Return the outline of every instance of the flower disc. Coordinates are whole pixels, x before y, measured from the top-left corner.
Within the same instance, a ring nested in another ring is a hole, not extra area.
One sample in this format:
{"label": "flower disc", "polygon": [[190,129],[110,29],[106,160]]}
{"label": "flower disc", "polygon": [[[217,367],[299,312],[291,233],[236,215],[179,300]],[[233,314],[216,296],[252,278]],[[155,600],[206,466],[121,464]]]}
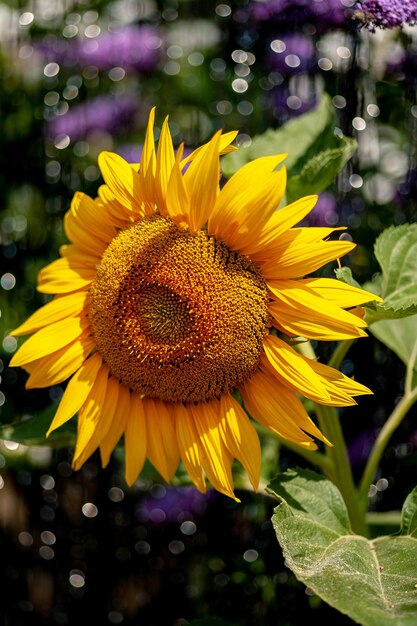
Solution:
{"label": "flower disc", "polygon": [[97,348],[106,362],[113,376],[139,393],[166,401],[198,402],[219,397],[244,382],[258,367],[263,348],[262,340],[268,331],[269,322],[267,286],[256,265],[248,258],[231,250],[223,243],[201,230],[194,233],[179,228],[168,219],[160,216],[152,216],[136,222],[113,239],[103,256],[90,292],[89,315]]}

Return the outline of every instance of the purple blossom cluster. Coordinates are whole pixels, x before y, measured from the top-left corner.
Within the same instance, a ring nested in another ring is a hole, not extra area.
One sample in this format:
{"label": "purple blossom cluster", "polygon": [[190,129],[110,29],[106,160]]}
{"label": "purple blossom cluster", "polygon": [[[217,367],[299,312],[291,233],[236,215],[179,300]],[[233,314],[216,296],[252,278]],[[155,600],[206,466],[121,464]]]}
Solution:
{"label": "purple blossom cluster", "polygon": [[355,7],[358,17],[368,29],[374,32],[376,27],[389,29],[399,27],[405,24],[417,24],[417,4],[416,0],[365,0],[356,3]]}
{"label": "purple blossom cluster", "polygon": [[318,200],[315,206],[308,216],[304,219],[303,224],[311,226],[334,226],[338,221],[338,208],[335,196],[329,192],[323,192],[319,194]]}
{"label": "purple blossom cluster", "polygon": [[280,35],[278,40],[271,42],[268,51],[268,64],[272,70],[278,70],[283,76],[289,76],[303,72],[309,71],[313,69],[316,57],[316,51],[315,44],[312,38],[306,35],[297,33],[295,34],[286,34]]}
{"label": "purple blossom cluster", "polygon": [[131,68],[143,71],[152,71],[159,60],[159,53],[161,46],[161,39],[154,28],[147,26],[137,27],[131,26],[112,32],[107,32],[94,39],[88,39],[81,42],[78,49],[79,61],[81,65],[94,65],[104,70],[109,69],[117,65],[126,69]]}
{"label": "purple blossom cluster", "polygon": [[46,126],[46,135],[53,139],[61,135],[68,135],[73,142],[84,139],[91,133],[97,131],[116,133],[132,124],[139,107],[138,96],[133,93],[126,93],[117,97],[104,95],[89,100],[71,107],[65,114],[57,116],[48,122]]}
{"label": "purple blossom cluster", "polygon": [[365,0],[359,1],[343,0],[254,0],[247,6],[236,13],[238,22],[249,22],[253,21],[265,24],[271,22],[276,26],[281,24],[285,30],[290,24],[296,26],[302,23],[309,23],[315,26],[317,32],[324,32],[339,27],[347,28],[355,23],[353,18],[371,31],[375,31],[376,27],[383,28],[395,28],[407,24],[417,24],[417,0]]}
{"label": "purple blossom cluster", "polygon": [[113,67],[121,67],[125,69],[134,69],[138,71],[149,72],[155,68],[160,58],[161,40],[157,30],[150,26],[127,26],[114,31],[105,32],[97,37],[73,40],[68,40],[45,38],[43,42],[38,45],[37,49],[48,62],[56,62],[65,66],[73,66],[77,65],[81,67],[92,65],[101,70],[107,70]]}

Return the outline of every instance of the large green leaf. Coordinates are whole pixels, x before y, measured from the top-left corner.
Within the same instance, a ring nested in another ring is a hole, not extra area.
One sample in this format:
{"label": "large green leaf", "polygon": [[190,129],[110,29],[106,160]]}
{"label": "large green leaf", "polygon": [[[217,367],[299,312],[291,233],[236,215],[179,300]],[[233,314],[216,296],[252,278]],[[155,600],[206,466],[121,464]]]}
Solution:
{"label": "large green leaf", "polygon": [[417,538],[417,487],[409,494],[405,501],[402,512],[401,529],[402,534],[407,534],[413,536]]}
{"label": "large green leaf", "polygon": [[285,163],[288,170],[294,175],[300,172],[307,161],[319,152],[329,148],[333,148],[337,139],[334,134],[334,130],[338,122],[336,112],[328,95],[324,93],[318,106],[312,110],[287,122],[277,129],[270,129],[261,135],[254,136],[249,146],[241,148],[237,151],[224,156],[222,160],[222,169],[225,176],[229,177],[246,163],[258,157],[283,153],[289,153]]}
{"label": "large green leaf", "polygon": [[374,323],[370,326],[370,330],[375,337],[394,352],[403,362],[409,368],[413,368],[415,374],[414,379],[417,383],[417,315],[413,315],[405,318],[386,320]]}
{"label": "large green leaf", "polygon": [[407,499],[403,512],[402,534],[385,536],[370,540],[352,533],[343,499],[336,487],[325,478],[308,470],[289,470],[276,478],[268,487],[268,491],[282,501],[275,510],[272,521],[288,567],[293,571],[297,578],[330,605],[363,626],[415,626],[417,622],[417,545],[416,532],[417,490]]}
{"label": "large green leaf", "polygon": [[298,175],[289,176],[286,193],[286,201],[288,204],[305,195],[317,194],[329,187],[343,167],[351,157],[356,149],[357,145],[356,140],[344,136],[336,139],[338,146],[317,152],[304,166]]}
{"label": "large green leaf", "polygon": [[373,281],[364,285],[365,288],[382,297],[385,301],[366,308],[366,320],[369,325],[381,320],[396,319],[413,315],[417,312],[417,224],[413,223],[388,228],[377,238],[374,249],[375,255],[382,270]]}

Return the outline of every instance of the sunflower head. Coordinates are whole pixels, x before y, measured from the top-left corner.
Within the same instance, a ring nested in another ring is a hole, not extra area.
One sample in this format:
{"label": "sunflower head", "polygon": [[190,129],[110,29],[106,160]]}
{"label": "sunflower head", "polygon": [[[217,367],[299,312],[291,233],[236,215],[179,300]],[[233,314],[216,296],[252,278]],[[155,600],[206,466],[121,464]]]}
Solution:
{"label": "sunflower head", "polygon": [[147,457],[165,480],[170,481],[181,460],[195,486],[205,492],[207,479],[220,491],[235,499],[231,467],[234,459],[241,461],[255,490],[259,481],[261,447],[254,426],[254,419],[281,437],[313,450],[317,440],[329,444],[307,413],[300,395],[324,404],[342,406],[355,404],[354,396],[371,392],[367,388],[321,363],[305,358],[290,345],[295,336],[319,340],[336,340],[364,336],[365,321],[348,310],[375,299],[374,295],[328,278],[309,278],[305,276],[351,251],[354,243],[328,239],[335,229],[295,227],[314,206],[317,196],[308,196],[281,208],[286,182],[285,155],[264,156],[245,165],[220,189],[220,155],[230,151],[236,133],[219,133],[184,160],[182,145],[175,152],[167,120],[163,124],[157,149],[153,137],[154,114],[151,110],[140,165],[130,165],[114,153],[102,153],[98,159],[104,181],[95,199],[77,192],[65,217],[65,230],[70,243],[61,248],[60,257],[39,273],[38,290],[54,297],[13,332],[17,335],[31,334],[12,359],[12,365],[25,367],[29,374],[27,387],[43,387],[68,382],[48,434],[78,413],[78,430],[73,465],[78,469],[98,448],[104,466],[122,435],[125,443],[126,481],[132,485]]}
{"label": "sunflower head", "polygon": [[200,402],[216,398],[235,389],[258,367],[268,318],[268,301],[266,284],[255,264],[248,258],[228,249],[226,245],[201,230],[194,232],[178,227],[166,217],[153,215],[134,223],[113,239],[103,256],[90,292],[89,315],[97,347],[114,375],[134,392],[165,401]]}

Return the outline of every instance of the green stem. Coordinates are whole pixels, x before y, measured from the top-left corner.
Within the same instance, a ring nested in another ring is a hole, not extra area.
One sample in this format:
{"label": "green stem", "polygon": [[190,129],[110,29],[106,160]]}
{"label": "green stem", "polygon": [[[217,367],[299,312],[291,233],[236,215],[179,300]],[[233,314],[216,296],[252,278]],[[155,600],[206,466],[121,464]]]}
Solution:
{"label": "green stem", "polygon": [[414,369],[414,364],[416,363],[417,355],[417,341],[416,341],[406,368],[405,389],[405,396],[412,391],[412,387],[414,374],[415,370]]}
{"label": "green stem", "polygon": [[352,345],[358,340],[354,339],[346,340],[341,341],[336,348],[333,354],[328,363],[329,366],[339,370],[342,362]]}
{"label": "green stem", "polygon": [[[333,446],[326,446],[326,455],[329,462],[325,470],[326,475],[339,489],[344,499],[348,512],[353,531],[366,536],[367,530],[364,515],[359,505],[358,495],[354,482],[346,445],[343,435],[338,413],[335,408],[315,403],[315,410],[321,431]],[[340,342],[330,362],[333,367],[338,367],[354,341],[354,340]],[[309,358],[315,359],[316,356],[310,342],[299,344],[298,350]]]}
{"label": "green stem", "polygon": [[350,463],[345,442],[342,431],[338,414],[334,407],[320,405],[316,405],[315,409],[321,430],[334,446],[326,446],[326,453],[330,462],[331,474],[329,477],[338,488],[341,493],[348,511],[352,529],[355,533],[367,536],[368,533],[363,511],[361,510],[357,492],[353,479]]}
{"label": "green stem", "polygon": [[389,440],[411,407],[417,401],[417,387],[410,392],[405,394],[399,402],[379,433],[371,452],[364,470],[359,489],[359,496],[362,510],[366,510],[368,499],[368,492],[378,466]]}

